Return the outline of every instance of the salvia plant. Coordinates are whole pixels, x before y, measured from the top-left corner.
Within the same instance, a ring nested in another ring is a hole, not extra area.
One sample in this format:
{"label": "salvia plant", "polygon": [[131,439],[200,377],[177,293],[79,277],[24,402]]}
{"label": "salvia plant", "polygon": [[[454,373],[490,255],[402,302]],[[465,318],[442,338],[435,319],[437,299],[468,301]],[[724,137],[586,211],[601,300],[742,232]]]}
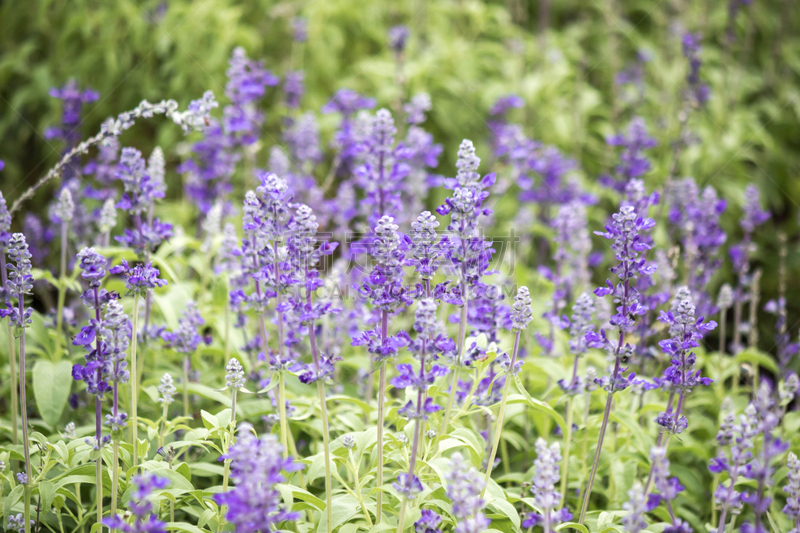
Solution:
{"label": "salvia plant", "polygon": [[[593,116],[603,125],[586,154],[535,126],[539,110],[529,92],[493,94],[485,103],[485,130],[458,132],[461,143],[440,142],[442,118],[454,114],[441,85],[417,83],[411,65],[433,45],[408,18],[380,31],[390,87],[310,91],[321,74],[301,61],[322,26],[317,12],[292,5],[273,10],[290,14],[286,32],[291,62],[261,59],[240,45],[230,51],[219,103],[211,90],[182,108],[175,100],[144,102],[103,122],[98,133],[84,139],[82,121],[101,95],[74,79],[50,91],[63,113],[44,137],[58,144],[60,160],[29,187],[4,185],[0,200],[0,355],[4,369],[0,391],[0,530],[21,532],[162,533],[376,532],[423,533],[539,532],[800,533],[800,482],[796,303],[790,299],[797,233],[769,187],[715,182],[709,168],[696,163],[703,116],[725,105],[727,78],[710,76],[719,61],[715,40],[672,19],[669,90],[656,83],[662,52],[640,50],[612,77],[614,104]],[[185,135],[182,141],[159,135],[160,147],[137,136],[136,124],[161,116]],[[747,1],[730,2],[722,49],[730,62]],[[565,58],[553,55],[532,69],[551,69]],[[665,103],[655,116],[651,111],[655,91]],[[594,105],[595,93],[574,105]]]}

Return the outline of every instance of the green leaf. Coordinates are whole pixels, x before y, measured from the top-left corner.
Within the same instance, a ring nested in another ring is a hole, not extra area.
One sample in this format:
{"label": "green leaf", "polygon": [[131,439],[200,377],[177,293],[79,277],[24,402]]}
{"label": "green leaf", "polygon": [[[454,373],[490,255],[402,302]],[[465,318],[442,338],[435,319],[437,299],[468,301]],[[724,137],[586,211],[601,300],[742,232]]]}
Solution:
{"label": "green leaf", "polygon": [[539,410],[549,415],[560,427],[564,431],[566,427],[566,424],[562,416],[546,403],[540,400],[532,398],[521,381],[519,375],[515,375],[515,381],[517,388],[530,406],[537,410]]}
{"label": "green leaf", "polygon": [[179,522],[169,522],[166,526],[167,531],[175,531],[191,533],[211,533],[208,529],[201,528],[187,523]]}
{"label": "green leaf", "polygon": [[4,521],[7,521],[7,517],[11,516],[11,511],[14,505],[22,498],[24,490],[24,485],[17,485],[11,492],[9,495],[4,498],[4,512],[3,517]]}
{"label": "green leaf", "polygon": [[560,531],[563,529],[575,529],[583,533],[589,533],[588,528],[584,525],[579,523],[573,522],[566,522],[554,527],[555,531]]}
{"label": "green leaf", "polygon": [[738,363],[750,363],[767,369],[774,374],[778,374],[778,368],[773,358],[769,354],[750,348],[743,351],[736,356],[735,359]]}
{"label": "green leaf", "polygon": [[[350,495],[336,497],[332,502],[331,519],[332,530],[334,530],[358,513],[360,508],[359,503],[356,498]],[[317,526],[316,532],[326,531],[327,521],[327,512],[322,512],[321,518]]]}
{"label": "green leaf", "polygon": [[42,418],[52,429],[56,426],[67,403],[73,379],[71,374],[72,366],[67,360],[56,363],[40,359],[33,368],[33,390],[36,403]]}
{"label": "green leaf", "polygon": [[39,493],[41,496],[41,509],[49,509],[52,507],[52,503],[55,496],[55,487],[53,483],[47,480],[41,482],[38,486]]}

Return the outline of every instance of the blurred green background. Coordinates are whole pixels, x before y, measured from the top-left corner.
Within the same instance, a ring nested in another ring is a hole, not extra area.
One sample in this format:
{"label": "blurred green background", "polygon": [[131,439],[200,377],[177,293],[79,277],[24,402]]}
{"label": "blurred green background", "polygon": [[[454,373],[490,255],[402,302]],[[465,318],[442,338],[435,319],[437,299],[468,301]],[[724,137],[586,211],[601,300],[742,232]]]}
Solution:
{"label": "blurred green background", "polygon": [[[7,164],[0,176],[0,188],[10,202],[54,165],[64,145],[43,139],[42,131],[60,121],[60,103],[47,92],[71,78],[100,92],[100,101],[84,107],[83,137],[96,133],[103,118],[134,107],[141,99],[175,98],[182,106],[211,88],[223,102],[227,61],[234,46],[243,46],[251,58],[264,58],[269,69],[280,76],[290,69],[304,68],[307,92],[302,107],[317,111],[337,88],[348,87],[377,98],[379,106],[391,106],[401,98],[394,57],[387,45],[387,28],[400,23],[412,29],[403,68],[408,94],[427,90],[434,106],[426,127],[445,148],[439,171],[451,175],[458,141],[466,137],[476,141],[487,173],[495,165],[486,145],[486,113],[498,96],[515,92],[524,98],[526,107],[513,113],[530,137],[555,145],[579,162],[584,180],[589,184],[614,164],[615,154],[604,138],[624,127],[633,114],[631,103],[614,84],[615,75],[634,61],[638,51],[646,51],[644,102],[636,109],[660,143],[652,152],[655,167],[646,177],[649,186],[659,188],[672,168],[677,176],[694,176],[699,184],[713,184],[730,203],[723,222],[731,242],[738,240],[741,193],[748,182],[756,182],[774,218],[756,236],[761,245],[755,263],[765,269],[763,301],[776,293],[777,229],[790,237],[789,272],[800,275],[800,255],[795,252],[800,184],[800,17],[795,0],[761,0],[741,5],[736,19],[731,20],[728,1],[638,0],[477,1],[473,0],[400,1],[320,0],[297,2],[197,0],[144,1],[35,0],[0,3],[0,156]],[[686,30],[702,34],[702,79],[712,87],[710,105],[690,114],[687,129],[700,139],[673,162],[672,154],[687,67],[679,41]],[[121,137],[122,144],[136,146],[148,153],[156,143],[164,147],[170,161],[170,197],[181,197],[180,176],[174,172],[184,141],[179,129],[159,119],[141,122]],[[275,114],[266,122],[257,163],[265,163],[271,145],[280,140],[280,118]],[[292,43],[292,20],[299,15],[308,19],[309,40],[301,45]],[[51,196],[54,183],[39,192],[24,209],[40,209]],[[327,143],[336,125],[336,116],[320,116],[323,141]],[[790,297],[790,319],[800,308]]]}

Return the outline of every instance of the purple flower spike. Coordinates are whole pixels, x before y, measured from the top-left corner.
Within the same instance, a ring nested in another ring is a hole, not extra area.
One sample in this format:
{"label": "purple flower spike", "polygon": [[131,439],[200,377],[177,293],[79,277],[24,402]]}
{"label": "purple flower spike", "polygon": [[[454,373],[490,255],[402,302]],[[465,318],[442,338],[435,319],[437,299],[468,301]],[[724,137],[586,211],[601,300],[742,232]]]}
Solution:
{"label": "purple flower spike", "polygon": [[452,502],[452,513],[457,522],[454,533],[476,533],[484,531],[488,528],[490,521],[483,513],[485,502],[480,496],[483,485],[483,478],[475,469],[468,465],[461,454],[457,452],[450,457],[450,471],[446,476],[447,485],[446,492],[447,496]]}
{"label": "purple flower spike", "polygon": [[619,213],[613,215],[611,225],[606,226],[606,232],[594,232],[615,242],[611,247],[619,263],[610,269],[620,280],[615,286],[609,279],[606,286],[598,288],[593,292],[600,297],[612,295],[615,302],[619,302],[616,308],[617,312],[608,322],[619,330],[619,341],[612,343],[608,338],[604,329],[599,334],[593,331],[588,332],[585,338],[590,347],[603,348],[615,358],[614,375],[609,379],[604,378],[602,385],[610,392],[625,389],[630,383],[630,378],[621,378],[621,373],[625,370],[620,367],[621,360],[631,355],[636,347],[625,342],[625,334],[633,328],[636,317],[644,314],[648,309],[639,303],[640,295],[633,283],[640,277],[649,277],[656,271],[655,265],[649,264],[640,255],[651,247],[643,242],[643,234],[655,225],[654,220],[638,216],[633,207],[628,205],[622,207]]}
{"label": "purple flower spike", "polygon": [[657,421],[662,430],[671,433],[680,433],[688,427],[688,421],[682,411],[686,395],[696,386],[712,384],[712,380],[700,376],[700,371],[694,369],[696,356],[691,350],[698,347],[704,334],[716,328],[716,322],[712,321],[704,323],[702,317],[696,318],[694,305],[687,287],[683,287],[678,290],[679,294],[672,310],[667,312],[661,311],[661,321],[669,325],[671,338],[664,340],[659,343],[664,353],[670,358],[671,364],[664,372],[663,377],[656,383],[666,390],[678,394],[678,401],[675,413],[672,412],[672,404],[668,405],[667,411],[660,414]]}
{"label": "purple flower spike", "polygon": [[784,487],[784,491],[787,495],[786,502],[782,512],[793,521],[793,528],[789,533],[796,533],[800,532],[800,461],[794,453],[789,452],[787,460],[788,474],[788,482]]}
{"label": "purple flower spike", "polygon": [[89,88],[80,90],[75,79],[70,79],[62,88],[50,88],[49,95],[62,101],[62,122],[60,127],[48,127],[45,131],[44,136],[46,140],[60,139],[66,142],[66,150],[72,149],[80,140],[81,136],[78,127],[80,126],[82,105],[99,100],[99,93]]}
{"label": "purple flower spike", "polygon": [[178,322],[178,329],[173,332],[163,332],[162,337],[165,342],[176,351],[180,353],[189,354],[194,353],[201,342],[202,338],[198,331],[199,327],[204,325],[205,321],[200,314],[196,302],[190,301],[185,304],[184,310]]}
{"label": "purple flower spike", "polygon": [[15,233],[9,238],[8,249],[8,256],[9,262],[5,292],[7,296],[17,301],[13,302],[9,299],[5,300],[6,309],[0,309],[0,318],[8,317],[12,324],[18,328],[27,328],[32,322],[32,307],[24,307],[25,296],[32,293],[33,285],[31,255],[24,235],[20,233]]}
{"label": "purple flower spike", "polygon": [[629,499],[623,506],[623,510],[627,513],[622,519],[622,523],[627,533],[638,533],[647,528],[647,523],[644,517],[647,511],[646,504],[646,497],[642,484],[637,480],[628,492]]}
{"label": "purple flower spike", "polygon": [[441,533],[441,529],[439,527],[442,522],[441,516],[429,509],[423,509],[421,512],[421,517],[414,525],[415,529],[415,533]]}
{"label": "purple flower spike", "polygon": [[689,104],[698,107],[704,107],[710,97],[710,88],[701,82],[700,73],[700,69],[702,62],[699,56],[702,49],[700,35],[695,33],[685,33],[682,39],[682,53],[689,61],[689,70],[687,74],[686,81],[687,86],[685,96]]}
{"label": "purple flower spike", "polygon": [[536,470],[531,489],[537,507],[542,510],[541,514],[529,515],[522,527],[531,527],[537,523],[542,523],[545,533],[552,532],[552,528],[561,522],[570,520],[572,516],[568,509],[555,510],[560,503],[561,495],[555,488],[560,479],[559,470],[559,464],[561,460],[560,446],[556,442],[548,447],[547,442],[540,437],[536,442],[537,457],[534,463]]}
{"label": "purple flower spike", "polygon": [[111,529],[126,533],[167,533],[166,524],[157,519],[157,512],[152,502],[152,492],[164,489],[169,485],[169,480],[150,473],[145,473],[132,478],[133,489],[129,506],[130,511],[134,520],[130,523],[120,515],[109,518],[103,520],[103,524]]}
{"label": "purple flower spike", "polygon": [[125,285],[129,293],[142,295],[149,290],[161,287],[167,285],[167,281],[163,279],[159,278],[160,272],[158,268],[152,266],[152,262],[145,264],[139,264],[132,267],[123,259],[120,265],[110,268],[109,273],[114,274],[121,274],[126,277]]}
{"label": "purple flower spike", "polygon": [[656,146],[656,140],[649,136],[644,119],[640,117],[634,117],[629,124],[626,134],[620,133],[607,139],[607,143],[612,146],[622,147],[619,163],[615,169],[616,179],[607,176],[602,179],[603,184],[622,192],[629,181],[644,175],[650,170],[651,164],[644,152]]}
{"label": "purple flower spike", "polygon": [[242,422],[238,429],[238,438],[227,454],[219,459],[231,461],[231,478],[235,486],[227,492],[215,495],[214,498],[218,505],[226,505],[228,509],[226,517],[239,533],[255,533],[274,530],[280,522],[293,521],[299,517],[299,513],[289,511],[283,507],[281,495],[276,486],[286,481],[284,473],[300,470],[303,466],[294,462],[291,458],[283,459],[280,445],[276,436],[269,434],[256,438],[252,425]]}
{"label": "purple flower spike", "polygon": [[410,31],[408,27],[403,25],[398,25],[390,28],[388,32],[389,45],[396,54],[400,54],[404,51],[408,37],[409,37]]}

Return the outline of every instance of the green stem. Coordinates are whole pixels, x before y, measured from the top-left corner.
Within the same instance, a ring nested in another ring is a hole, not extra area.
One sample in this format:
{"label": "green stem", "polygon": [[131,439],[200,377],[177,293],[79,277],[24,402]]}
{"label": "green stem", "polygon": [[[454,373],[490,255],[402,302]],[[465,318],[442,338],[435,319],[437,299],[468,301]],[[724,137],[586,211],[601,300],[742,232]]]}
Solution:
{"label": "green stem", "polygon": [[61,223],[60,275],[58,287],[58,298],[56,323],[56,340],[54,354],[55,360],[60,360],[61,356],[61,337],[63,325],[63,311],[65,302],[66,290],[67,251],[68,231],[68,223]]}
{"label": "green stem", "polygon": [[30,504],[31,492],[31,488],[30,484],[26,484],[24,488],[24,497],[25,501],[24,508],[24,529],[25,533],[31,533],[31,528],[30,524],[31,518]]}
{"label": "green stem", "polygon": [[382,493],[381,488],[383,484],[383,464],[384,460],[383,453],[383,430],[385,414],[385,399],[386,377],[386,362],[382,361],[379,372],[378,408],[377,427],[377,460],[376,485],[378,489],[377,498],[377,511],[376,522],[381,523],[383,518],[382,511]]}
{"label": "green stem", "polygon": [[[454,366],[450,385],[448,402],[445,411],[445,413],[439,433],[440,438],[446,434],[448,427],[458,384],[458,376],[464,351],[466,331],[466,323],[468,306],[465,294],[464,297],[464,304],[461,310],[459,329],[459,351]],[[466,409],[466,403],[464,407]]]}
{"label": "green stem", "polygon": [[188,391],[189,369],[190,360],[188,355],[185,355],[183,361],[182,397],[183,401],[183,417],[189,417],[189,395]]}
{"label": "green stem", "polygon": [[[225,308],[225,312],[224,316],[225,324],[224,349],[224,360],[225,362],[229,361],[230,357],[230,335],[231,331],[230,308],[230,304],[226,301]],[[228,289],[226,294],[230,294],[230,286],[228,283]]]}
{"label": "green stem", "polygon": [[326,510],[326,529],[328,533],[332,533],[332,483],[330,463],[330,443],[328,423],[327,404],[325,395],[323,382],[319,378],[317,385],[321,408],[321,420],[323,427],[323,438],[325,469]]}
{"label": "green stem", "polygon": [[7,327],[8,347],[9,365],[10,369],[11,409],[12,428],[13,432],[12,437],[12,442],[17,446],[19,442],[19,423],[18,419],[19,415],[18,387],[17,370],[13,327],[9,320]]}
{"label": "green stem", "polygon": [[[26,336],[25,329],[23,326],[20,330],[19,365],[19,381],[20,397],[21,417],[23,440],[23,446],[24,464],[27,480],[24,491],[25,491],[24,513],[25,523],[25,533],[30,533],[30,507],[31,485],[33,481],[31,467],[29,435],[27,414],[26,383]],[[19,312],[20,316],[24,317],[24,295],[20,295],[19,300]]]}
{"label": "green stem", "polygon": [[168,411],[168,405],[165,401],[162,408],[162,420],[160,425],[159,436],[159,447],[163,448],[165,441],[165,437],[164,433],[166,428],[166,423]]}
{"label": "green stem", "polygon": [[[327,533],[332,533],[332,488],[331,467],[330,444],[327,404],[322,377],[319,377],[320,367],[320,355],[317,347],[316,336],[314,329],[313,322],[309,321],[307,324],[307,329],[314,365],[318,376],[317,381],[317,386],[320,403],[324,451],[325,471],[326,511],[326,529]],[[311,306],[312,297],[311,292],[306,290],[306,300],[309,307]],[[305,279],[309,280],[309,273],[306,268],[305,275]]]}
{"label": "green stem", "polygon": [[[383,484],[383,468],[384,464],[383,449],[384,451],[383,441],[385,414],[386,365],[385,359],[381,364],[379,372],[379,387],[377,399],[378,408],[377,421],[377,452],[376,483],[378,490],[376,499],[377,507],[376,523],[381,523],[383,518],[382,511],[382,493],[381,488]],[[381,341],[384,342],[388,336],[388,311],[382,311],[381,322]]]}
{"label": "green stem", "polygon": [[[96,485],[97,497],[96,508],[97,516],[98,532],[102,532],[103,503],[102,464],[102,447],[98,451],[98,456],[96,462]],[[98,447],[99,445],[99,439],[98,440]]]}
{"label": "green stem", "polygon": [[113,459],[111,466],[112,483],[111,496],[111,511],[110,516],[114,518],[117,514],[117,496],[119,485],[119,471],[118,467],[119,459],[119,444],[117,440],[114,440],[112,446]]}
{"label": "green stem", "polygon": [[572,438],[573,412],[572,405],[573,397],[570,396],[566,405],[566,422],[564,446],[564,450],[561,469],[561,487],[560,485],[561,498],[559,507],[563,507],[565,503],[569,469],[568,471],[570,451]]}
{"label": "green stem", "polygon": [[[288,437],[289,429],[285,405],[286,400],[285,383],[285,372],[280,369],[279,374],[278,406],[279,410],[281,434],[281,442],[283,450],[284,458],[288,457]],[[277,296],[276,309],[282,309],[283,305],[283,296],[280,285],[280,265],[278,261],[278,254],[279,244],[276,239],[273,244],[274,254],[274,264],[273,264],[275,279]],[[284,358],[284,324],[282,311],[277,311],[278,351],[279,363],[282,369]],[[277,207],[275,207],[275,217],[278,218]]]}
{"label": "green stem", "polygon": [[[232,389],[230,436],[230,444],[235,444],[236,419],[236,406],[238,389]],[[228,489],[231,459],[226,459],[224,462],[223,487],[222,494],[226,493]],[[219,509],[219,519],[218,521],[221,529],[225,522],[225,514],[226,506],[222,505]],[[227,454],[230,445],[225,445],[225,453]]]}
{"label": "green stem", "polygon": [[131,426],[132,448],[133,452],[132,461],[134,467],[138,467],[138,461],[139,457],[138,450],[138,425],[137,404],[138,398],[137,361],[137,353],[139,302],[140,298],[138,294],[134,296],[134,300],[132,318],[131,360]]}
{"label": "green stem", "polygon": [[406,509],[408,504],[408,499],[405,495],[401,503],[400,511],[398,519],[398,524],[396,532],[399,533],[403,533],[404,528],[405,520]]}
{"label": "green stem", "polygon": [[599,437],[597,446],[594,457],[593,464],[585,492],[579,520],[579,524],[583,525],[589,502],[596,473],[598,467],[599,459],[608,423],[613,397],[613,393],[609,391],[608,395]]}
{"label": "green stem", "polygon": [[285,391],[285,371],[281,370],[278,372],[279,386],[279,395],[278,402],[281,430],[281,441],[284,458],[288,457],[289,450],[288,449],[288,443],[289,429],[285,401],[286,394]]}
{"label": "green stem", "polygon": [[353,466],[353,474],[355,486],[356,488],[355,493],[360,505],[369,529],[373,527],[373,523],[367,509],[362,496],[362,490],[359,473],[359,464],[354,461],[353,458],[352,451],[348,449],[348,453],[350,462]]}
{"label": "green stem", "polygon": [[519,348],[521,331],[516,329],[513,350],[510,363],[509,371],[506,376],[500,408],[498,415],[497,424],[492,447],[488,462],[484,483],[480,497],[483,498],[488,487],[501,436],[504,417],[507,400],[516,360]]}

